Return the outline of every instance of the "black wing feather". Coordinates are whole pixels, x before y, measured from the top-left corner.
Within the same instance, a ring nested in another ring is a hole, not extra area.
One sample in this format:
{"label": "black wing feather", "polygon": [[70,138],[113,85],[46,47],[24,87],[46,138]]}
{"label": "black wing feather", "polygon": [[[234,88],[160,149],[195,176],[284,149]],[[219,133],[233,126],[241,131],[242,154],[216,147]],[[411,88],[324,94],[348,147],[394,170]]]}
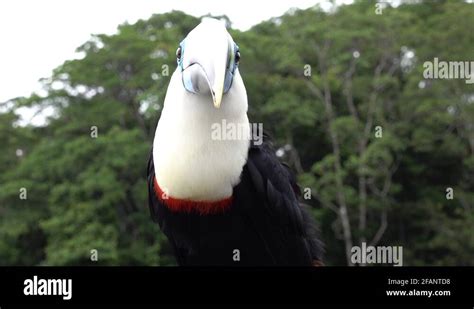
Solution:
{"label": "black wing feather", "polygon": [[[252,145],[249,152],[248,163],[248,170],[254,185],[263,202],[263,206],[267,215],[269,214],[272,220],[266,223],[274,228],[267,228],[262,224],[263,218],[259,218],[257,223],[254,217],[254,223],[267,237],[272,239],[275,244],[294,245],[294,249],[307,252],[301,252],[301,256],[310,255],[311,259],[311,263],[322,260],[323,247],[317,235],[318,235],[314,222],[306,206],[298,202],[301,192],[294,175],[288,166],[279,162],[272,147],[271,143],[266,139],[262,145]],[[287,257],[290,261],[290,264],[300,264],[298,260],[294,260]],[[255,217],[255,210],[248,209],[252,212],[251,216]],[[273,250],[278,250],[275,245]],[[286,264],[284,260],[279,262]],[[296,251],[295,255],[299,256]]]}

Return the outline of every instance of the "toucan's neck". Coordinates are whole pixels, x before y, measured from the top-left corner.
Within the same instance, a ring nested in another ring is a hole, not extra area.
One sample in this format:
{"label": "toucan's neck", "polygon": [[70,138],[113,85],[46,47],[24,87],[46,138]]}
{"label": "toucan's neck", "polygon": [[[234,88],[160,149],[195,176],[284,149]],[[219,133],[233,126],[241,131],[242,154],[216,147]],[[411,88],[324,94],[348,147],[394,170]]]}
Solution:
{"label": "toucan's neck", "polygon": [[220,200],[212,201],[198,201],[173,197],[168,195],[160,186],[155,177],[153,185],[155,196],[173,212],[198,213],[203,215],[218,214],[223,213],[227,211],[230,207],[233,200],[232,196]]}
{"label": "toucan's neck", "polygon": [[[183,89],[180,78],[179,72],[175,72],[172,77],[165,100],[164,108],[156,130],[153,151],[156,179],[161,189],[173,198],[194,201],[217,201],[231,197],[233,188],[240,180],[240,175],[247,158],[249,145],[250,127],[246,113],[247,109],[247,99],[245,89],[240,77],[236,75],[235,83],[225,96],[219,109],[214,108],[210,97],[190,93]],[[231,138],[215,135],[217,129],[222,132],[228,129],[222,127],[223,123],[238,126],[238,130],[244,130]]]}

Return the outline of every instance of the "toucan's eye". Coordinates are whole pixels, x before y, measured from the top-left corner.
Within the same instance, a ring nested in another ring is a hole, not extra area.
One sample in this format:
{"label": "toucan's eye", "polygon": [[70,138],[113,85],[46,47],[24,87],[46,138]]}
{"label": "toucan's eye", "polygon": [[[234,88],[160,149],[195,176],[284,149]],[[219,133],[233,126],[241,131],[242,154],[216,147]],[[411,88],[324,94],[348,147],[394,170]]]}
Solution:
{"label": "toucan's eye", "polygon": [[240,51],[236,51],[235,58],[235,63],[238,64],[240,60],[241,54],[240,56]]}
{"label": "toucan's eye", "polygon": [[181,46],[179,46],[176,51],[176,55],[178,63],[181,59],[182,53],[182,49]]}

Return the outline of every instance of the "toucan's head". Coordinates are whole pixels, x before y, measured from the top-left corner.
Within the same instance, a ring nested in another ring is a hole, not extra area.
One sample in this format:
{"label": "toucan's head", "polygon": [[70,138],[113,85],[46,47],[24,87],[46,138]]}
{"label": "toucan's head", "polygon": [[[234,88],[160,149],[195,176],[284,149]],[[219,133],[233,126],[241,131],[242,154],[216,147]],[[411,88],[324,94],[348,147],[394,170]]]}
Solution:
{"label": "toucan's head", "polygon": [[210,18],[205,18],[198,26],[193,29],[179,45],[176,52],[178,69],[181,73],[182,85],[186,91],[199,95],[209,97],[216,108],[220,107],[223,97],[231,88],[234,80],[234,76],[238,73],[238,66],[240,58],[240,53],[239,48],[227,31],[223,22],[219,20]]}
{"label": "toucan's head", "polygon": [[160,187],[168,190],[169,196],[190,201],[217,201],[232,196],[233,188],[238,182],[248,155],[250,132],[250,127],[247,115],[248,104],[246,89],[238,69],[240,57],[239,49],[221,21],[207,18],[192,30],[179,45],[176,53],[177,59],[177,67],[170,80],[155,135],[153,153],[156,177]]}

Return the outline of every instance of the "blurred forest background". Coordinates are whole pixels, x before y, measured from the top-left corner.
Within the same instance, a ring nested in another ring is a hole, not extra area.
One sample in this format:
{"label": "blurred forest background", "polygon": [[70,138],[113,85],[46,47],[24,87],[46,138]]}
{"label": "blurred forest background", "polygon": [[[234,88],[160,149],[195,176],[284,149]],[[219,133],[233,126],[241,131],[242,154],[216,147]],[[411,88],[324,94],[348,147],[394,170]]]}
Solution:
{"label": "blurred forest background", "polygon": [[[347,250],[362,243],[403,246],[404,265],[474,265],[474,87],[463,80],[423,80],[423,63],[437,57],[441,60],[474,61],[474,5],[459,1],[410,1],[395,7],[383,4],[381,15],[375,1],[357,1],[329,12],[316,7],[305,10],[291,10],[284,15],[261,23],[244,32],[230,30],[242,53],[240,69],[249,95],[249,115],[252,122],[261,122],[274,137],[277,154],[297,172],[301,186],[311,188],[312,199],[306,201],[312,208],[326,246],[326,265],[348,265]],[[147,204],[146,165],[170,76],[176,67],[175,52],[180,41],[201,19],[174,11],[132,24],[120,25],[115,35],[95,35],[77,49],[84,58],[65,62],[54,70],[52,76],[42,80],[48,96],[32,95],[5,102],[0,122],[0,265],[175,265],[170,246],[150,218]],[[15,110],[23,106],[55,109],[46,126],[20,126]],[[97,250],[99,259],[95,262],[90,259],[93,248]],[[453,199],[447,199],[447,188],[453,188]],[[90,136],[96,127],[97,139]]]}

